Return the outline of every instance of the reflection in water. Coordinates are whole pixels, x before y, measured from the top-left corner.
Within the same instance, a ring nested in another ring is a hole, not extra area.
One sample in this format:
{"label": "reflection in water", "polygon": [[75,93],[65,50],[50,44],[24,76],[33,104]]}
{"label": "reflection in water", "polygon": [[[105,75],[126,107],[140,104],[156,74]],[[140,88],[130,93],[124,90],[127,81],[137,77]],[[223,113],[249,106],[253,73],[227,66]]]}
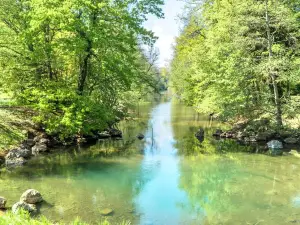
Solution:
{"label": "reflection in water", "polygon": [[[191,224],[189,222],[193,219],[193,215],[183,209],[183,207],[188,205],[188,200],[186,194],[183,190],[179,189],[178,184],[180,176],[179,165],[178,167],[179,159],[177,155],[177,150],[173,147],[174,141],[173,133],[171,123],[171,101],[160,105],[153,110],[146,138],[144,158],[141,167],[142,173],[147,182],[135,200],[137,208],[137,212],[141,214],[140,220],[140,224]],[[149,180],[148,176],[152,176]]]}
{"label": "reflection in water", "polygon": [[[60,220],[66,223],[72,221],[78,216],[83,220],[93,225],[102,220],[107,219],[113,224],[118,224],[124,221],[130,221],[134,225],[160,225],[164,224],[211,225],[221,224],[226,225],[254,224],[267,225],[291,224],[300,221],[300,159],[292,156],[274,156],[259,154],[250,154],[247,147],[240,147],[234,142],[221,140],[217,141],[211,138],[212,130],[206,118],[196,114],[190,109],[174,102],[158,104],[149,115],[149,106],[140,107],[140,119],[132,121],[124,121],[120,126],[125,135],[124,140],[118,141],[107,140],[90,147],[85,147],[68,151],[61,149],[58,153],[37,158],[28,165],[19,170],[0,173],[0,195],[8,198],[8,207],[18,201],[22,192],[30,188],[34,188],[40,191],[47,202],[42,205],[41,213],[54,222]],[[201,145],[193,135],[202,126],[205,130],[205,140]],[[101,216],[100,211],[104,208],[111,208],[115,211],[112,216],[107,217]],[[144,141],[137,140],[136,135],[142,132],[147,136]],[[208,153],[224,153],[228,154],[207,154]]]}

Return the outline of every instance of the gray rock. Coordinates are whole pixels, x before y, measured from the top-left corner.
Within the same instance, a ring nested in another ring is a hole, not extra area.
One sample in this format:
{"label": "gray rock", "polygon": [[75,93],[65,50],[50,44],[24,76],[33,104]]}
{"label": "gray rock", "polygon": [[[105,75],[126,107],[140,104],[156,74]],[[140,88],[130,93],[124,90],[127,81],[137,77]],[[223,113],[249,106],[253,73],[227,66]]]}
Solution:
{"label": "gray rock", "polygon": [[29,204],[25,202],[20,201],[20,202],[15,203],[12,207],[12,212],[15,214],[17,214],[20,209],[22,209],[29,212],[33,213],[37,211],[37,209],[35,205],[33,204]]}
{"label": "gray rock", "polygon": [[3,197],[0,196],[0,209],[5,209],[5,207],[7,200]]}
{"label": "gray rock", "polygon": [[281,142],[277,140],[272,140],[267,143],[268,148],[275,149],[282,149],[283,147],[283,146],[282,142]]}
{"label": "gray rock", "polygon": [[48,145],[50,142],[50,140],[46,138],[41,138],[38,143],[41,144],[43,144]]}
{"label": "gray rock", "polygon": [[295,144],[299,141],[298,140],[297,138],[290,137],[285,139],[284,138],[284,142],[288,144]]}
{"label": "gray rock", "polygon": [[37,155],[41,152],[46,152],[48,149],[46,144],[38,143],[36,144],[32,147],[32,153],[33,155]]}
{"label": "gray rock", "polygon": [[18,157],[18,158],[5,159],[5,165],[8,167],[14,167],[23,166],[27,161],[26,159],[22,157]]}
{"label": "gray rock", "polygon": [[42,195],[37,190],[31,189],[29,189],[23,193],[20,199],[20,201],[25,202],[31,204],[35,204],[43,201]]}
{"label": "gray rock", "polygon": [[9,152],[6,156],[5,158],[8,159],[21,158],[19,157],[28,158],[31,156],[31,151],[29,149],[23,148],[16,148],[18,149],[13,149],[9,151]]}

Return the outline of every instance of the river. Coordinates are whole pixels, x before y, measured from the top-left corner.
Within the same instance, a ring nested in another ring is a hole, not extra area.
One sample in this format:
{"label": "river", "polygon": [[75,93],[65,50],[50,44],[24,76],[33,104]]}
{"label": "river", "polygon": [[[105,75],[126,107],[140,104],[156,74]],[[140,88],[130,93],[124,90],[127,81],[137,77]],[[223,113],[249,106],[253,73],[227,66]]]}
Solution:
{"label": "river", "polygon": [[[93,224],[106,219],[114,224],[118,224],[124,221],[129,221],[133,224],[141,225],[212,224],[288,224],[300,222],[300,159],[293,156],[279,156],[275,157],[269,154],[251,154],[247,152],[248,147],[240,146],[231,141],[218,141],[211,138],[211,133],[214,128],[222,125],[216,123],[210,124],[205,117],[199,116],[191,109],[173,101],[163,101],[157,104],[152,104],[141,107],[139,119],[132,121],[124,121],[119,125],[124,134],[123,140],[109,140],[101,141],[95,145],[78,148],[62,149],[50,155],[37,157],[23,168],[0,173],[0,195],[5,196],[10,206],[18,200],[23,191],[29,188],[34,188],[41,192],[45,200],[40,209],[41,214],[53,221],[71,222],[78,216],[84,221]],[[194,137],[194,133],[200,126],[205,127],[207,137],[201,145]],[[100,210],[110,208],[115,211],[111,216],[102,216]],[[140,132],[144,133],[146,138],[140,142],[135,136]],[[229,152],[226,154],[199,154],[203,151],[208,152]]]}

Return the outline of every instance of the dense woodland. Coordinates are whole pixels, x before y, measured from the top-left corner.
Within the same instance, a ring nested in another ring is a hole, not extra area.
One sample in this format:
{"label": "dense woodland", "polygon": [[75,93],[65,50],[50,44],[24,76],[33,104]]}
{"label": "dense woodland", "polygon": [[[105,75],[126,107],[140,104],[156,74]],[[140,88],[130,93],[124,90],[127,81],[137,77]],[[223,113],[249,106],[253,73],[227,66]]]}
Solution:
{"label": "dense woodland", "polygon": [[186,103],[193,106],[200,112],[217,114],[224,119],[256,119],[264,117],[272,119],[273,125],[279,127],[299,123],[300,101],[300,50],[300,31],[300,2],[296,0],[282,0],[278,1],[264,0],[206,0],[200,1],[192,0],[187,3],[186,11],[182,17],[183,29],[176,41],[174,57],[171,65],[172,85],[177,95]]}
{"label": "dense woodland", "polygon": [[87,134],[94,130],[102,130],[124,116],[130,105],[134,104],[150,92],[162,90],[164,87],[155,64],[158,56],[157,52],[153,46],[156,38],[152,32],[145,29],[143,24],[149,13],[158,17],[163,16],[160,6],[164,4],[162,0],[100,0],[0,0],[0,93],[10,97],[10,104],[28,109],[33,112],[35,122],[44,126],[49,134],[59,135],[62,139],[75,135]]}

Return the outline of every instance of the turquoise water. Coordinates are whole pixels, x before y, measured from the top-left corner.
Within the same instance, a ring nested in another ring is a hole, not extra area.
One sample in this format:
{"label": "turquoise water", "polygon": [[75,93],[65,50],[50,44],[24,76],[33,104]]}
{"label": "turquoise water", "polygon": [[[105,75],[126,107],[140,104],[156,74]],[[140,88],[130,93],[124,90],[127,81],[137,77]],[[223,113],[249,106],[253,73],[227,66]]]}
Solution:
{"label": "turquoise water", "polygon": [[[177,154],[177,149],[174,147],[175,141],[171,123],[171,102],[161,104],[153,110],[150,122],[150,128],[146,134],[146,141],[144,151],[144,157],[141,163],[141,171],[143,171],[142,183],[146,183],[140,193],[136,196],[134,200],[137,212],[141,215],[139,224],[190,224],[196,217],[196,215],[191,214],[189,210],[180,206],[184,206],[189,204],[188,196],[184,190],[180,189],[179,185],[181,172],[179,166],[180,160]],[[152,139],[152,134],[155,135]]]}
{"label": "turquoise water", "polygon": [[[194,111],[175,102],[168,101],[141,107],[139,118],[132,121],[125,121],[120,124],[120,128],[125,135],[123,140],[113,141],[109,140],[101,141],[95,145],[68,149],[60,149],[51,155],[39,157],[33,160],[24,168],[6,172],[0,174],[0,195],[8,198],[8,205],[15,203],[25,189],[34,188],[40,191],[46,202],[41,206],[40,213],[54,222],[58,221],[69,222],[79,217],[84,221],[94,224],[106,219],[115,224],[125,221],[129,221],[133,224],[149,225],[204,224],[290,224],[300,221],[300,159],[292,156],[285,156],[273,157],[267,154],[250,154],[244,151],[249,147],[242,147],[231,141],[216,141],[210,137],[212,130],[221,125],[216,123],[210,124],[205,117],[197,115]],[[201,145],[193,136],[199,126],[205,127],[207,137]],[[102,216],[100,210],[110,208],[115,211],[111,216]],[[141,141],[137,140],[136,135],[141,132],[145,134],[145,140]],[[227,154],[198,154],[202,152],[216,152],[222,152],[227,151]]]}

